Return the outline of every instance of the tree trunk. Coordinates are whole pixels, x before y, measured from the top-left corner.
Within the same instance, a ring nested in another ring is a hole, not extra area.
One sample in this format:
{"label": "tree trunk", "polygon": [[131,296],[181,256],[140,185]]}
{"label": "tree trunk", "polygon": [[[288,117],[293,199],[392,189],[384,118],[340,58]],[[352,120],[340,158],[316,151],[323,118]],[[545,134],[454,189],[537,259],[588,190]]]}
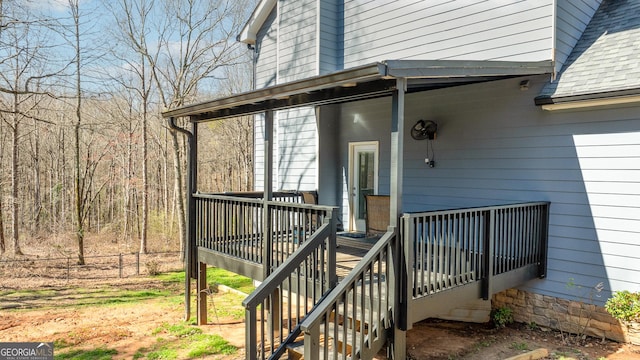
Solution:
{"label": "tree trunk", "polygon": [[33,198],[32,220],[33,222],[33,232],[37,235],[40,231],[40,220],[42,209],[42,202],[40,189],[41,185],[40,158],[40,138],[39,127],[36,121],[34,119],[33,126],[34,124],[33,166]]}
{"label": "tree trunk", "polygon": [[183,180],[182,171],[182,164],[180,158],[180,148],[176,133],[171,131],[171,137],[173,146],[174,162],[174,186],[175,196],[177,203],[178,224],[179,232],[181,260],[185,261],[184,253],[187,245],[186,226],[186,214],[182,178]]}
{"label": "tree trunk", "polygon": [[76,115],[77,119],[76,123],[74,127],[75,143],[75,199],[76,235],[78,251],[78,265],[85,265],[84,252],[84,238],[83,217],[82,192],[80,177],[80,113],[79,108],[80,104],[80,100],[78,97],[77,111]]}
{"label": "tree trunk", "polygon": [[14,255],[23,255],[19,242],[19,207],[18,188],[19,184],[18,175],[18,142],[19,130],[18,100],[19,102],[17,91],[14,95],[14,102],[13,106],[14,108],[12,134],[12,173],[11,180],[12,192],[11,196],[12,202],[11,206],[12,210],[12,235],[14,250]]}
{"label": "tree trunk", "polygon": [[76,105],[75,110],[76,122],[74,128],[75,144],[75,201],[76,223],[76,234],[78,250],[78,265],[85,265],[84,252],[84,199],[87,189],[84,188],[84,181],[81,181],[80,156],[80,130],[82,117],[81,110],[82,103],[81,78],[81,63],[79,17],[79,0],[74,2],[70,0],[71,11],[74,18],[75,51],[76,51],[75,63],[76,67]]}
{"label": "tree trunk", "polygon": [[142,72],[141,70],[142,78],[143,109],[142,120],[142,146],[143,144],[142,153],[142,219],[140,239],[140,253],[147,254],[147,241],[148,215],[149,211],[148,206],[148,163],[147,159],[148,155],[148,138],[147,134],[148,110],[148,93],[146,85],[145,60],[144,56],[142,56]]}
{"label": "tree trunk", "polygon": [[3,191],[2,186],[0,181],[0,254],[4,254],[6,250],[6,245],[4,229],[4,223],[3,218],[4,216],[2,199]]}

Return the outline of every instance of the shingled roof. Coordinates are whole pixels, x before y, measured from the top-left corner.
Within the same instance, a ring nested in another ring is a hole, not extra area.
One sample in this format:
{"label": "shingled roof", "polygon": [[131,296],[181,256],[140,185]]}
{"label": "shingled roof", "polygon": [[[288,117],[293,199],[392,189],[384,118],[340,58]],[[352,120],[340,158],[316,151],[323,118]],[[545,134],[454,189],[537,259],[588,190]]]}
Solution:
{"label": "shingled roof", "polygon": [[640,1],[634,0],[604,0],[571,53],[556,80],[546,85],[536,100],[536,105],[554,104],[565,102],[608,98],[622,96],[635,96],[640,94]]}

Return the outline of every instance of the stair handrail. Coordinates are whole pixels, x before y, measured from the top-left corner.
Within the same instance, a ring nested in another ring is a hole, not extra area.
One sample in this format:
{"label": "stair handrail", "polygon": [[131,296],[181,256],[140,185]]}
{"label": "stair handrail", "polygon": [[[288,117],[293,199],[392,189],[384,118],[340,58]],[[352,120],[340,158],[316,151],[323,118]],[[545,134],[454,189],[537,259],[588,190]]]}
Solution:
{"label": "stair handrail", "polygon": [[[320,326],[323,320],[328,318],[333,310],[338,304],[339,299],[345,295],[351,288],[355,284],[363,277],[367,270],[371,268],[373,263],[381,254],[386,249],[395,250],[396,233],[390,228],[374,245],[358,263],[345,278],[341,280],[305,319],[301,323],[301,330],[305,333],[304,344],[304,353],[305,359],[319,359],[320,351]],[[385,324],[383,325],[385,329],[389,328],[393,321],[388,317],[388,312],[392,311],[395,293],[394,264],[393,256],[397,254],[392,254],[387,256],[387,264],[389,276],[387,280],[389,288],[386,294],[387,296],[386,302],[388,305],[386,309],[381,309],[385,314],[379,313],[380,320],[384,320]],[[386,332],[378,330],[380,335]],[[387,339],[381,339],[381,345]],[[369,328],[370,335],[373,330]],[[372,327],[377,324],[369,324]],[[326,333],[325,339],[329,338]],[[346,313],[342,316],[346,317]]]}
{"label": "stair handrail", "polygon": [[[248,359],[254,359],[257,353],[257,307],[261,304],[278,289],[283,282],[304,262],[306,258],[320,247],[327,238],[331,238],[331,234],[335,229],[335,220],[328,216],[322,224],[298,249],[279,266],[242,302],[245,308],[246,344],[246,355]],[[272,358],[279,358],[284,351],[287,343],[292,342],[295,337],[300,334],[300,324],[298,324],[274,352]],[[328,266],[329,273],[327,277],[328,282],[327,287],[328,289],[319,300],[320,301],[324,298],[337,283],[336,269],[335,263]],[[336,249],[335,236],[334,241],[330,242],[328,251],[335,253]]]}

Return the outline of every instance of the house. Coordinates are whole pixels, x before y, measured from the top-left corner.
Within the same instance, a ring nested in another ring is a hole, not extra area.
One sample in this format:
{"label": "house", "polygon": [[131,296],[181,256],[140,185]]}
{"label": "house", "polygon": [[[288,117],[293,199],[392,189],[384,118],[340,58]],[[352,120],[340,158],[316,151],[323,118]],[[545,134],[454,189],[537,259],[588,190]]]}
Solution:
{"label": "house", "polygon": [[[367,358],[387,344],[396,358],[404,358],[404,335],[414,322],[474,301],[512,307],[517,320],[555,327],[569,326],[589,317],[589,334],[626,340],[619,326],[601,307],[613,291],[640,289],[640,3],[629,0],[484,1],[441,1],[419,2],[311,0],[298,1],[261,0],[238,38],[254,51],[256,90],[164,112],[166,118],[189,116],[193,130],[179,129],[197,143],[197,123],[255,113],[257,198],[242,198],[235,194],[203,195],[190,188],[190,276],[200,278],[198,290],[206,286],[201,276],[206,265],[222,266],[265,281],[247,300],[247,356],[282,354],[280,346],[304,334],[305,358],[317,358],[324,351],[349,352],[352,357]],[[353,273],[340,282],[335,272],[336,229],[355,233],[364,229],[364,200],[368,194],[390,195],[389,228]],[[317,191],[318,204],[297,204],[286,199],[292,194],[273,190]],[[283,304],[311,303],[294,322]],[[199,299],[199,320],[205,322],[206,300]]]}

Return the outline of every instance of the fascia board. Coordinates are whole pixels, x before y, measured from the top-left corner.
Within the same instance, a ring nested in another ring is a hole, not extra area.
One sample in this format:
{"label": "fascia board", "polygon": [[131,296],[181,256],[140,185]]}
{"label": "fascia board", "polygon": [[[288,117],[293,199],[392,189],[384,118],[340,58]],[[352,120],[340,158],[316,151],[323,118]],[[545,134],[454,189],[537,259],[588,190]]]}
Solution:
{"label": "fascia board", "polygon": [[237,41],[253,45],[256,41],[258,31],[265,21],[276,4],[278,0],[262,0],[256,7],[253,12],[249,19],[238,36],[237,37]]}

